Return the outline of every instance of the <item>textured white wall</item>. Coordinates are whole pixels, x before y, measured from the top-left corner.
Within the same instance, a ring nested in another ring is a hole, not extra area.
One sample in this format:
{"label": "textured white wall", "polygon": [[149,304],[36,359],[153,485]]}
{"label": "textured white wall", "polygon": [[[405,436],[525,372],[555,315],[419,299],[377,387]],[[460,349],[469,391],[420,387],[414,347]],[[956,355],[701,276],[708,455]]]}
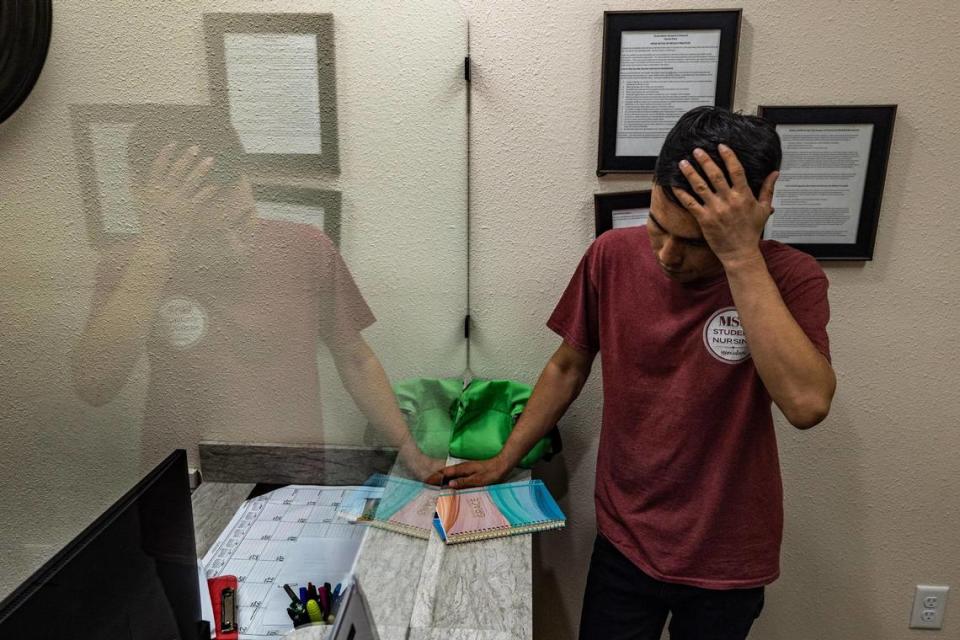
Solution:
{"label": "textured white wall", "polygon": [[[781,577],[768,591],[767,606],[751,637],[767,640],[898,640],[910,637],[953,637],[957,634],[960,604],[952,600],[943,632],[913,632],[906,627],[915,584],[927,582],[960,588],[960,456],[960,396],[958,283],[960,228],[951,194],[960,165],[957,159],[960,50],[955,46],[960,20],[960,4],[939,0],[770,2],[654,1],[648,2],[461,0],[469,19],[474,70],[472,122],[472,312],[477,324],[472,366],[478,375],[505,375],[532,382],[560,340],[542,326],[593,234],[592,193],[646,187],[643,178],[595,177],[603,10],[743,7],[735,107],[751,114],[758,104],[900,104],[873,263],[824,266],[831,281],[832,320],[830,330],[839,389],[830,418],[810,432],[798,432],[777,419],[785,487],[786,526]],[[575,638],[587,562],[594,532],[593,475],[601,399],[597,372],[562,423],[567,452],[540,472],[560,494],[571,524],[566,532],[536,539],[535,610],[536,638]]]}
{"label": "textured white wall", "polygon": [[[960,7],[952,0],[785,3],[745,1],[735,107],[751,113],[758,104],[896,103],[900,105],[874,262],[859,265],[828,265],[834,317],[830,327],[840,386],[831,417],[811,432],[799,433],[778,421],[785,486],[787,523],[782,577],[769,591],[767,607],[752,636],[757,638],[882,640],[956,635],[956,599],[951,603],[944,632],[911,632],[905,627],[914,583],[960,584],[960,547],[958,503],[960,398],[957,391],[959,231],[949,193],[958,170],[957,49]],[[71,399],[66,339],[79,333],[85,316],[94,256],[86,246],[66,106],[70,102],[198,101],[206,94],[197,32],[143,22],[126,2],[86,3],[57,2],[54,42],[44,75],[23,109],[0,128],[0,248],[0,307],[2,383],[0,387],[0,504],[6,514],[0,529],[3,576],[9,582],[67,539],[129,484],[136,472],[137,433],[127,428],[135,396],[94,412]],[[470,20],[474,64],[472,153],[474,368],[477,373],[533,381],[558,340],[542,326],[592,234],[592,193],[643,187],[640,178],[595,177],[602,10],[729,7],[723,2],[638,2],[459,0]],[[567,453],[540,472],[559,492],[572,524],[567,532],[537,538],[536,615],[537,638],[574,638],[593,527],[593,464],[601,398],[596,374],[563,422]],[[155,2],[136,5],[157,14],[163,25],[181,24],[184,4]],[[430,33],[454,14],[439,7],[423,24],[423,46],[432,47]],[[216,8],[282,10],[292,3],[221,3]],[[380,238],[369,252],[396,251],[397,238]],[[351,262],[362,281],[377,258]],[[115,56],[126,56],[122,72],[106,72]],[[156,50],[178,52],[157,62]],[[30,530],[42,512],[43,529]]]}
{"label": "textured white wall", "polygon": [[[53,551],[70,539],[174,447],[186,447],[194,459],[198,439],[226,439],[235,441],[318,442],[316,431],[286,428],[283,414],[257,429],[198,428],[193,432],[167,428],[157,439],[165,446],[143,451],[143,397],[149,373],[142,362],[117,398],[97,409],[78,399],[71,374],[72,352],[88,315],[98,255],[88,241],[68,108],[75,103],[208,103],[207,76],[201,20],[205,11],[334,13],[341,173],[336,177],[272,175],[276,181],[342,191],[341,250],[378,322],[364,333],[392,380],[421,375],[461,375],[466,364],[461,324],[466,304],[466,88],[461,74],[467,35],[465,15],[452,0],[408,0],[393,2],[210,0],[103,1],[56,0],[51,49],[38,85],[19,111],[0,128],[0,406],[0,595],[5,593]],[[327,442],[359,443],[366,424],[343,389],[325,349],[320,353]]]}

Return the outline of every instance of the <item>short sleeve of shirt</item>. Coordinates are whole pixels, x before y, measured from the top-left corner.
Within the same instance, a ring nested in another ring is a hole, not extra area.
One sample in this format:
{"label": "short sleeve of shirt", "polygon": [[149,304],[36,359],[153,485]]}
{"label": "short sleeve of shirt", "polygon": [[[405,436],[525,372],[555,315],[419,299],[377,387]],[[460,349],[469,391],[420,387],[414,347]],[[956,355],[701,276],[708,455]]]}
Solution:
{"label": "short sleeve of shirt", "polygon": [[598,265],[596,243],[594,243],[583,256],[559,302],[547,322],[548,327],[577,349],[587,353],[594,354],[600,350],[598,311],[598,291],[596,286]]}
{"label": "short sleeve of shirt", "polygon": [[319,329],[322,339],[328,343],[340,336],[363,330],[375,322],[375,317],[363,297],[350,271],[341,254],[326,236],[318,233],[317,238],[326,268],[320,277],[324,280],[319,287],[322,293]]}

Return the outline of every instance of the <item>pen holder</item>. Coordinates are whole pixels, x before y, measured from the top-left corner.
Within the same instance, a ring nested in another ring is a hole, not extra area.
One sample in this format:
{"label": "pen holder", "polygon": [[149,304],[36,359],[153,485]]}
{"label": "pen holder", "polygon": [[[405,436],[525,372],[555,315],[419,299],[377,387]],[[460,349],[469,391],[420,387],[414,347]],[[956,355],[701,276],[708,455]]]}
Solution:
{"label": "pen holder", "polygon": [[311,624],[302,625],[291,631],[282,637],[286,640],[325,640],[333,629],[333,625],[318,623],[309,623]]}

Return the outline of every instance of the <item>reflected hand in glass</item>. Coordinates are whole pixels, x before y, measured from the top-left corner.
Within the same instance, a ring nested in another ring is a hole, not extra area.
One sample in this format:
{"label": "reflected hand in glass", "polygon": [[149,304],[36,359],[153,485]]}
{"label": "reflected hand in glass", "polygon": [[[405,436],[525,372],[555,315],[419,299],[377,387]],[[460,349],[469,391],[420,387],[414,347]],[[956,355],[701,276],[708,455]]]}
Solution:
{"label": "reflected hand in glass", "polygon": [[158,241],[165,244],[179,241],[193,226],[203,208],[209,206],[222,186],[204,181],[215,161],[213,157],[200,157],[196,144],[175,157],[178,145],[175,141],[164,146],[152,163],[147,181],[140,190],[142,238],[148,241]]}

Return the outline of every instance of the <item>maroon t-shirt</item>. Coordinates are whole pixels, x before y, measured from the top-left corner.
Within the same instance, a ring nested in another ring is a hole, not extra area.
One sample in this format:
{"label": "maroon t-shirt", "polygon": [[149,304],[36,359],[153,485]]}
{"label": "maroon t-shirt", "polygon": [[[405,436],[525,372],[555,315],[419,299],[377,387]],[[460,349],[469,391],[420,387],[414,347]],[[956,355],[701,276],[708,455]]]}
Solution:
{"label": "maroon t-shirt", "polygon": [[[144,448],[186,446],[202,438],[228,438],[236,429],[244,433],[258,431],[266,442],[280,430],[308,432],[322,439],[321,397],[317,361],[319,342],[332,345],[338,338],[359,331],[375,321],[339,252],[328,237],[310,225],[274,220],[257,220],[243,255],[201,239],[191,251],[189,244],[177,255],[163,289],[147,340],[149,375],[144,420]],[[123,276],[135,244],[132,240],[112,246],[101,259],[91,313],[97,314]]]}
{"label": "maroon t-shirt", "polygon": [[[770,398],[751,359],[725,276],[693,286],[671,280],[658,268],[644,227],[609,231],[596,240],[586,252],[547,325],[580,351],[601,354],[604,400],[595,493],[598,530],[628,558],[656,580],[715,589],[746,588],[769,584],[778,577],[782,523],[782,487]],[[816,348],[829,358],[827,278],[812,257],[775,241],[762,241],[760,250],[789,310]]]}

